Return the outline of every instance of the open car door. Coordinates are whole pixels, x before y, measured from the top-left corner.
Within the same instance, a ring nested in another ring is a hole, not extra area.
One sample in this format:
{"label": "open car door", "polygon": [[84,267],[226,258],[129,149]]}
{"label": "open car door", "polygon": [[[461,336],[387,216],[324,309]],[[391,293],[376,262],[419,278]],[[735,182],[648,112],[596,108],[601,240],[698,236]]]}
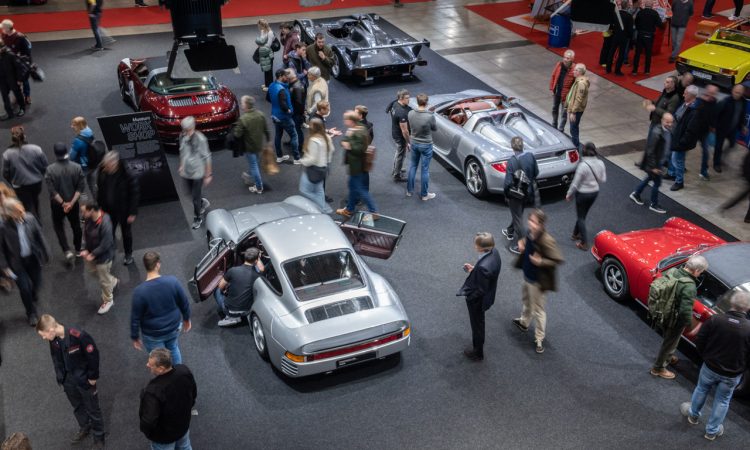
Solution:
{"label": "open car door", "polygon": [[352,244],[355,251],[361,255],[385,259],[390,257],[400,241],[406,223],[398,219],[380,215],[378,216],[368,212],[355,212],[347,221],[341,223],[341,228]]}
{"label": "open car door", "polygon": [[218,285],[225,272],[233,265],[234,247],[233,243],[227,243],[222,239],[218,238],[213,240],[209,243],[210,250],[196,266],[193,280],[197,293],[193,292],[194,300],[197,302],[203,301],[210,297]]}

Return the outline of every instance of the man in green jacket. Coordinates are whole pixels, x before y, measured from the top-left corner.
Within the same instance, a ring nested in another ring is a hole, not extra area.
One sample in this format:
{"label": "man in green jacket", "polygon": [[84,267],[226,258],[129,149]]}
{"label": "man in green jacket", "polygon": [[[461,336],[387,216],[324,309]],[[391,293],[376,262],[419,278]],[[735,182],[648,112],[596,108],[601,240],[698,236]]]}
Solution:
{"label": "man in green jacket", "polygon": [[233,130],[234,136],[242,139],[244,153],[248,163],[249,171],[242,173],[242,177],[246,184],[252,184],[253,179],[255,183],[248,188],[251,193],[263,194],[263,185],[259,163],[259,158],[265,142],[269,140],[269,131],[267,121],[264,115],[261,111],[255,109],[255,99],[250,96],[246,95],[241,98],[241,106],[242,114]]}
{"label": "man in green jacket", "polygon": [[674,354],[678,346],[681,337],[686,328],[693,322],[689,334],[695,333],[698,323],[692,320],[693,304],[697,296],[696,280],[708,267],[708,263],[704,256],[696,255],[688,259],[684,267],[670,269],[663,275],[679,279],[676,291],[676,307],[677,319],[673,327],[666,327],[663,331],[663,341],[654,365],[650,370],[651,375],[671,380],[677,377],[675,373],[666,369],[667,364],[672,365],[677,363],[678,359]]}
{"label": "man in green jacket", "polygon": [[342,140],[342,146],[346,152],[345,157],[345,161],[349,168],[349,181],[348,181],[349,193],[347,207],[336,210],[337,214],[347,217],[350,217],[354,212],[356,206],[360,199],[364,201],[371,213],[377,213],[377,208],[369,193],[368,172],[365,166],[365,162],[366,154],[369,143],[369,137],[367,131],[360,123],[360,117],[357,112],[349,110],[344,113],[344,123],[348,129]]}
{"label": "man in green jacket", "polygon": [[321,33],[317,33],[315,36],[315,41],[307,47],[307,59],[311,66],[319,67],[321,75],[326,81],[330,81],[331,72],[334,62],[334,55],[331,47],[325,44],[325,36]]}

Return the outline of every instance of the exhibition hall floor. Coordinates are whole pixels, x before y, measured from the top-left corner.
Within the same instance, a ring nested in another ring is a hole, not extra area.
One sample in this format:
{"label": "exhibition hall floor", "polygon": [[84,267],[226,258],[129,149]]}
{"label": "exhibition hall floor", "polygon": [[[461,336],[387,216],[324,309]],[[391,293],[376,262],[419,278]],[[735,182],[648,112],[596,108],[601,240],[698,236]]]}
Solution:
{"label": "exhibition hall floor", "polygon": [[[632,302],[619,304],[607,298],[594,274],[596,266],[590,253],[577,250],[569,238],[575,218],[573,206],[563,200],[564,191],[545,191],[542,199],[550,220],[548,228],[561,245],[566,261],[559,273],[560,291],[549,296],[547,350],[541,355],[535,354],[531,335],[520,333],[510,322],[520,311],[520,274],[512,267],[513,256],[502,248],[503,265],[496,303],[487,315],[486,359],[480,364],[468,362],[461,353],[471,342],[464,300],[453,296],[465,277],[460,265],[476,260],[471,241],[476,231],[491,231],[503,246],[501,231],[511,219],[501,199],[477,200],[468,193],[459,178],[434,161],[430,189],[439,195],[430,203],[404,197],[404,185],[389,180],[392,147],[386,106],[400,87],[432,94],[493,87],[499,82],[483,74],[490,86],[461,69],[480,67],[482,54],[461,53],[436,40],[434,50],[424,49],[429,66],[417,69],[418,79],[402,83],[386,81],[363,87],[332,82],[332,125],[341,127],[340,113],[356,104],[368,105],[380,153],[370,183],[381,213],[407,220],[405,236],[389,261],[367,259],[368,264],[392,283],[412,321],[412,344],[400,357],[305,380],[284,380],[256,355],[249,328],[218,329],[214,303],[193,304],[193,330],[180,338],[184,361],[195,373],[199,393],[190,433],[194,448],[239,449],[324,448],[616,448],[690,448],[706,446],[701,427],[690,427],[679,413],[679,404],[690,399],[698,368],[685,354],[677,366],[677,381],[654,379],[648,372],[661,340]],[[46,206],[42,219],[54,259],[46,269],[39,308],[67,324],[77,324],[94,335],[102,353],[100,395],[112,450],[146,448],[148,443],[138,430],[138,393],[150,378],[144,353],[133,350],[129,336],[130,294],[145,275],[140,264],[124,267],[120,251],[112,272],[122,280],[112,311],[97,317],[98,295],[94,281],[80,266],[65,270]],[[53,142],[72,138],[68,120],[79,113],[89,117],[129,112],[118,93],[114,67],[121,58],[162,53],[170,45],[170,34],[121,36],[111,51],[89,54],[90,38],[35,43],[35,60],[48,70],[48,82],[33,85],[34,105],[22,120],[31,141],[42,145],[50,158]],[[0,323],[2,435],[21,430],[29,434],[35,449],[65,449],[76,424],[62,389],[56,385],[48,347],[26,323],[17,292],[5,297]],[[162,271],[186,282],[206,250],[204,230],[190,231],[191,205],[179,182],[180,201],[142,207],[134,229],[137,262],[148,249],[162,253]],[[663,200],[668,216],[652,214],[626,200],[637,178],[608,162],[608,180],[588,219],[590,234],[606,227],[617,232],[661,225],[669,215],[684,217],[729,240],[729,235],[669,198]],[[213,153],[215,180],[205,191],[214,208],[230,209],[258,202],[278,201],[296,192],[301,168],[284,164],[279,175],[266,179],[272,188],[262,196],[249,195],[239,176],[245,165],[225,150]],[[517,44],[485,51],[512,64],[538,64],[527,74],[515,68],[501,76],[533,111],[546,115],[546,75],[554,58],[535,53],[534,46]],[[242,73],[222,72],[216,75],[236,93],[260,96],[261,74],[249,59],[254,28],[227,28],[228,40],[238,46]],[[583,127],[609,145],[642,139],[637,108],[625,106],[620,123]],[[726,433],[713,446],[742,449],[750,439],[750,406],[735,400],[725,423]],[[609,120],[603,93],[621,94],[601,81],[590,121]],[[345,167],[337,164],[327,188],[337,203],[345,196]],[[494,30],[496,26],[462,8],[455,21],[475,22],[475,29]],[[633,122],[629,135],[612,134],[610,128]],[[411,35],[421,39],[450,31],[445,27]],[[168,158],[176,182],[177,157]],[[499,39],[511,43],[512,32]],[[0,127],[6,137],[8,122]]]}

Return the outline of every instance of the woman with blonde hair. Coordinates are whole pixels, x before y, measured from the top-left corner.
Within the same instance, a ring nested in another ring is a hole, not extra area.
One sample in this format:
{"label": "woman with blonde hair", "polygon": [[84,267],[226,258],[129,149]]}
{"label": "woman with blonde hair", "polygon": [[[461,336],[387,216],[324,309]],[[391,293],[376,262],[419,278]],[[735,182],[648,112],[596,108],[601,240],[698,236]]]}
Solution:
{"label": "woman with blonde hair", "polygon": [[258,22],[258,26],[260,33],[256,38],[255,42],[258,47],[258,62],[264,75],[264,83],[262,86],[263,91],[267,91],[270,84],[274,81],[273,76],[273,65],[274,53],[271,47],[276,36],[265,19],[260,19]]}
{"label": "woman with blonde hair", "polygon": [[328,168],[334,148],[333,142],[326,132],[324,123],[320,120],[316,119],[312,119],[309,123],[309,135],[304,146],[304,154],[300,161],[304,168],[301,176],[299,189],[302,194],[314,202],[320,207],[322,212],[327,214],[332,212],[332,208],[326,203],[324,189],[324,182],[328,172]]}

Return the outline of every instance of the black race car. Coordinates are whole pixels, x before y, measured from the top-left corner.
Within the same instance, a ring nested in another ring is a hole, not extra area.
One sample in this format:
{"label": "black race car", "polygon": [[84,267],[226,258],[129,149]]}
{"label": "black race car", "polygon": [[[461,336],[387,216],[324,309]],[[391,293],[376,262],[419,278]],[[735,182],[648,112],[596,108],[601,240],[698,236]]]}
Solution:
{"label": "black race car", "polygon": [[397,29],[390,33],[383,30],[380,25],[381,18],[376,15],[366,15],[362,14],[340,19],[325,19],[321,20],[299,19],[295,21],[294,25],[303,41],[308,44],[313,43],[316,33],[323,33],[335,56],[332,74],[335,78],[352,77],[365,82],[372,82],[376,77],[395,76],[412,77],[415,66],[422,66],[428,63],[418,56],[423,46],[429,46],[429,40],[417,41],[403,33],[396,37]]}

